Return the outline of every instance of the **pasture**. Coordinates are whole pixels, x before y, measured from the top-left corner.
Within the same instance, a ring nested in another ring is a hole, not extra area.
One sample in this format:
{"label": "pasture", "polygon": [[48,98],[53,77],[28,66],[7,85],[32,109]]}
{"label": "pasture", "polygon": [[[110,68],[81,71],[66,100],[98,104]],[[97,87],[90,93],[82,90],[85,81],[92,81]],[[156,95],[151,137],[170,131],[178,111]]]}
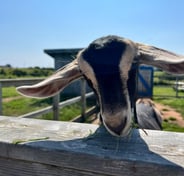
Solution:
{"label": "pasture", "polygon": [[[3,88],[2,92],[3,96],[3,115],[8,116],[20,116],[20,115],[28,113],[52,105],[52,98],[42,99],[37,99],[24,97],[17,93],[15,87],[6,87],[8,88]],[[81,114],[81,103],[79,102],[77,103],[73,104],[65,107],[60,110],[59,119],[59,120],[66,121],[72,120],[75,117]],[[42,119],[46,119],[49,120],[53,119],[53,115],[52,113],[48,113],[38,117],[38,118]],[[89,108],[94,105],[95,102],[94,99],[89,99],[91,100],[87,101],[87,108]],[[61,102],[72,97],[70,96],[61,96]]]}
{"label": "pasture", "polygon": [[[154,102],[159,104],[166,105],[172,108],[182,116],[184,122],[184,97],[184,92],[179,92],[176,95],[176,91],[173,89],[173,85],[176,81],[176,77],[169,75],[164,72],[158,70],[154,72],[154,77],[153,98]],[[30,112],[52,105],[52,98],[43,99],[39,99],[27,98],[20,95],[16,92],[15,87],[5,87],[2,89],[3,103],[3,115],[8,116],[18,116]],[[0,68],[1,78],[25,78],[29,77],[38,78],[50,75],[54,70],[50,68],[41,68],[37,67],[33,68],[21,68],[17,69],[17,68],[6,67],[6,68]],[[81,106],[80,102],[72,105],[67,106],[61,109],[59,115],[60,119],[58,120],[67,121],[71,120],[76,116],[80,115],[81,111]],[[184,128],[176,123],[178,117],[173,117],[172,115],[163,120],[163,128],[167,131],[171,131],[184,132]],[[37,118],[44,119],[53,119],[52,113],[48,113]],[[96,102],[95,99],[87,101],[87,109],[94,105]],[[61,95],[61,102],[72,97],[70,96],[65,96]],[[161,109],[163,113],[168,111],[168,107]],[[183,77],[178,77],[179,81],[183,81]]]}
{"label": "pasture", "polygon": [[[19,95],[16,91],[14,87],[6,87],[8,88],[3,88],[3,115],[10,116],[17,116],[33,111],[46,107],[52,104],[52,98],[43,99],[39,99],[27,98]],[[184,103],[184,99],[182,98],[164,97],[163,99],[163,93],[166,93],[174,96],[175,92],[172,88],[167,88],[156,86],[155,85],[153,92],[153,94],[158,96],[154,96],[154,101],[157,103],[164,104],[162,105],[167,105],[172,108],[176,111],[181,114],[182,117],[184,117],[184,109],[183,107]],[[76,103],[72,105],[70,105],[65,107],[60,110],[60,120],[64,121],[68,121],[79,115],[81,112],[81,107],[80,103]],[[184,127],[179,126],[176,122],[176,118],[171,116],[163,121],[163,126],[164,130],[169,131],[171,131],[184,132]],[[48,113],[37,118],[44,119],[53,119],[52,114],[53,113]],[[87,108],[89,108],[95,104],[95,100],[90,100],[92,101],[87,102]],[[71,97],[63,97],[65,96],[61,97],[61,101]],[[162,109],[162,111],[167,111],[167,109]]]}

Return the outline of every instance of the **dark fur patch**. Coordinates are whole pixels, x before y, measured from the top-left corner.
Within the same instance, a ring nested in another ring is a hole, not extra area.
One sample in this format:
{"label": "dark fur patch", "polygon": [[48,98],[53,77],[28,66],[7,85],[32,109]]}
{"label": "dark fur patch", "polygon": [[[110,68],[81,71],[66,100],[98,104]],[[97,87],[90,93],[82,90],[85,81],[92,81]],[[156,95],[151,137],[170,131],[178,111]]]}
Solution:
{"label": "dark fur patch", "polygon": [[126,45],[121,38],[114,36],[108,36],[96,40],[89,45],[85,50],[83,53],[83,57],[93,69],[97,80],[102,102],[102,106],[105,105],[109,105],[110,110],[114,111],[117,105],[121,106],[125,106],[126,104],[125,98],[123,92],[123,88],[124,86],[121,79],[119,67],[120,62],[122,55],[126,49]]}
{"label": "dark fur patch", "polygon": [[126,48],[126,43],[124,43],[121,39],[121,38],[114,36],[108,36],[96,40],[91,43],[85,50],[83,53],[83,57],[93,68],[96,75],[101,74],[107,74],[118,73],[119,71],[119,65],[121,57]]}

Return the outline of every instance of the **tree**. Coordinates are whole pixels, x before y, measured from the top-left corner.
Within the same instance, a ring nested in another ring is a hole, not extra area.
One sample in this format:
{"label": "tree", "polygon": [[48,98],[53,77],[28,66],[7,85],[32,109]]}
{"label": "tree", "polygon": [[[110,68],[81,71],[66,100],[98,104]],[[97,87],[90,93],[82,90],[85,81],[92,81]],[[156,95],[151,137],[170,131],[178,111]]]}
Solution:
{"label": "tree", "polygon": [[5,67],[11,68],[13,67],[9,64],[6,64]]}
{"label": "tree", "polygon": [[12,74],[19,77],[24,76],[28,75],[27,74],[27,72],[23,70],[19,69],[14,69],[12,72]]}
{"label": "tree", "polygon": [[6,73],[4,69],[2,69],[4,68],[0,69],[0,75],[6,75]]}

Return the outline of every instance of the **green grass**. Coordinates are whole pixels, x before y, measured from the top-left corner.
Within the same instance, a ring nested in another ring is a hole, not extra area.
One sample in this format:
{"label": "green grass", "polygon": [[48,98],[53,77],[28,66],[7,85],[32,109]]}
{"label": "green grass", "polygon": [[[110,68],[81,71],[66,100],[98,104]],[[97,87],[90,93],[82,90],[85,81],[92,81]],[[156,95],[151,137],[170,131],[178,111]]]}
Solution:
{"label": "green grass", "polygon": [[37,110],[43,107],[46,107],[47,105],[48,104],[43,105],[43,104],[38,105],[40,106],[36,106],[34,105],[36,101],[40,101],[39,100],[26,98],[21,98],[17,100],[7,101],[9,102],[3,102],[3,115],[10,116],[17,116],[33,111]]}
{"label": "green grass", "polygon": [[[3,88],[3,98],[9,98],[19,97],[18,99],[14,99],[6,101],[3,101],[3,115],[8,116],[17,116],[25,114],[33,111],[38,110],[45,107],[52,105],[52,98],[42,99],[27,98],[22,96],[15,91],[17,90],[13,87],[9,87],[7,88]],[[77,103],[73,104],[65,107],[60,110],[59,119],[60,120],[64,121],[68,121],[81,114],[81,107],[80,102]],[[45,114],[37,118],[44,119],[53,120],[53,113],[51,112],[52,113]],[[88,102],[87,107],[88,108],[94,104],[94,102],[93,100]],[[71,96],[63,96],[62,99],[63,100],[71,98]]]}
{"label": "green grass", "polygon": [[179,132],[184,132],[184,128],[183,127],[179,127],[179,126],[173,123],[171,123],[167,121],[163,121],[162,126],[163,126],[163,130],[166,131]]}
{"label": "green grass", "polygon": [[[49,102],[53,102],[51,101],[46,99],[44,100],[40,100],[28,98],[24,98],[24,97],[17,100],[13,100],[8,102],[3,102],[3,115],[10,116],[17,116],[25,114],[51,105]],[[81,110],[80,103],[75,103],[75,104],[65,107],[60,110],[60,116],[59,114],[60,119],[58,120],[67,121],[68,121],[80,114]],[[41,119],[53,120],[53,113],[51,112],[52,113],[45,114],[39,117]]]}
{"label": "green grass", "polygon": [[[154,96],[154,101],[161,104],[170,106],[170,107],[174,108],[177,112],[181,113],[181,114],[184,119],[184,98],[176,98],[176,93],[173,88],[169,87],[158,86],[154,86],[154,95],[158,95],[156,96]],[[166,132],[167,131],[184,132],[184,128],[177,125],[172,122],[175,121],[175,117],[170,117],[169,120],[167,120],[163,121],[163,128]],[[182,92],[179,93],[180,96],[184,96],[184,93]],[[167,111],[167,109],[164,110]],[[165,97],[162,96],[164,95]],[[170,97],[173,96],[172,98]]]}
{"label": "green grass", "polygon": [[8,87],[4,88],[3,86],[2,91],[2,97],[4,98],[8,98],[13,97],[20,96],[20,94],[18,94],[15,87]]}
{"label": "green grass", "polygon": [[[73,119],[75,117],[79,115],[80,115],[81,111],[81,108],[80,103],[77,103],[70,105],[61,109],[59,113],[59,120],[62,121],[69,121]],[[53,113],[47,113],[49,114],[45,114],[38,118],[40,119],[53,120]]]}
{"label": "green grass", "polygon": [[[41,100],[29,98],[22,97],[17,93],[15,88],[14,87],[11,87],[7,88],[3,88],[3,98],[7,98],[20,96],[20,98],[16,100],[12,100],[7,102],[3,102],[3,115],[12,116],[17,116],[43,108],[48,106],[52,104],[52,100],[51,98],[47,99],[41,99]],[[184,98],[178,98],[160,97],[159,95],[171,95],[175,96],[175,91],[171,88],[166,88],[159,86],[155,86],[154,89],[154,95],[158,95],[157,97],[154,97],[154,101],[165,105],[169,105],[171,107],[175,109],[184,116]],[[70,120],[75,117],[81,113],[81,109],[80,102],[69,106],[65,107],[60,110],[59,120],[66,121]],[[163,121],[163,126],[164,130],[169,131],[173,131],[184,132],[184,128],[182,128],[172,123],[174,121],[175,117],[171,117],[168,121]],[[38,118],[45,119],[53,119],[53,113],[49,113],[44,115]],[[94,101],[87,106],[90,107],[93,103],[94,105]],[[66,97],[65,97],[61,99],[66,99]]]}
{"label": "green grass", "polygon": [[[153,93],[154,97],[154,101],[155,101],[162,104],[167,105],[173,108],[177,111],[182,114],[183,118],[184,116],[184,98],[176,98],[176,93],[173,88],[168,87],[156,86],[155,85]],[[180,96],[184,96],[184,93],[182,92],[179,93]],[[170,96],[173,96],[171,99]],[[163,97],[164,96],[166,97]]]}
{"label": "green grass", "polygon": [[[176,97],[176,91],[171,87],[167,87],[169,86],[165,87],[167,86],[154,86],[153,93],[154,96],[171,96]],[[182,91],[178,92],[178,96],[184,96],[184,92],[180,92]]]}
{"label": "green grass", "polygon": [[174,117],[169,117],[169,120],[171,121],[175,121],[178,120]]}
{"label": "green grass", "polygon": [[162,104],[167,105],[175,109],[177,112],[181,113],[182,117],[184,117],[184,99],[182,98],[164,98],[156,97],[158,98],[154,98],[154,101]]}

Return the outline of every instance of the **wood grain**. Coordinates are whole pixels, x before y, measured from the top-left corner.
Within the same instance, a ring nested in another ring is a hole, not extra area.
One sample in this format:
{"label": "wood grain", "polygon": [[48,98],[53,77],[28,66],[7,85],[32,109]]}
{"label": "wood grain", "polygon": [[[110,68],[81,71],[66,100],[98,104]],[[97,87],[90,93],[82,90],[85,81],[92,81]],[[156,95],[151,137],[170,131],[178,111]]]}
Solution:
{"label": "wood grain", "polygon": [[50,175],[71,175],[75,176],[82,175],[97,175],[118,176],[123,175],[142,176],[146,175],[159,176],[163,175],[184,176],[184,133],[178,133],[146,130],[147,134],[140,130],[133,130],[130,136],[126,138],[117,138],[109,135],[103,127],[99,127],[96,125],[75,123],[73,122],[61,122],[31,119],[6,117],[0,116],[0,175]]}

